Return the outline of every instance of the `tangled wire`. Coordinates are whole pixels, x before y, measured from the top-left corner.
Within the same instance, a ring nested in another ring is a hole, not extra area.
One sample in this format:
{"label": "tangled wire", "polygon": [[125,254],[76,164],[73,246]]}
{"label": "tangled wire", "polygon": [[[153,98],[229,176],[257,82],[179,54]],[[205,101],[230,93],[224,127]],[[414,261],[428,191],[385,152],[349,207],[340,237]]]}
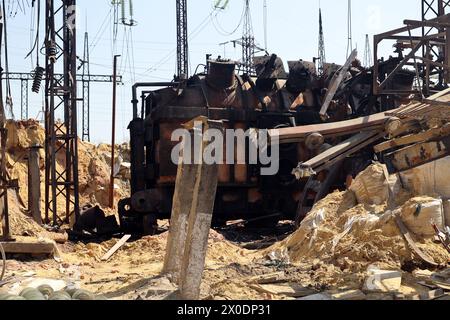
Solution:
{"label": "tangled wire", "polygon": [[0,274],[0,281],[2,281],[6,270],[6,255],[4,250],[1,244],[0,245],[0,252],[2,260],[2,270]]}

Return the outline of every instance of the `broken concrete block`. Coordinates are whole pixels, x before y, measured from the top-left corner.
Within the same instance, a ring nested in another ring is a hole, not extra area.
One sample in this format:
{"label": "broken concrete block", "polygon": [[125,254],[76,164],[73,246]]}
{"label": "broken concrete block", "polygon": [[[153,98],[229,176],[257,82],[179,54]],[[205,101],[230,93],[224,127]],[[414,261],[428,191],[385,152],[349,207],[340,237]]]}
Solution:
{"label": "broken concrete block", "polygon": [[443,289],[436,289],[438,290],[433,290],[426,293],[420,295],[421,300],[433,300],[444,297],[445,295],[445,294]]}
{"label": "broken concrete block", "polygon": [[304,301],[322,301],[331,300],[331,296],[325,293],[320,293],[318,294],[310,295],[308,296],[297,299],[297,300]]}
{"label": "broken concrete block", "polygon": [[402,273],[397,271],[380,270],[373,268],[369,268],[368,273],[368,277],[367,277],[364,285],[363,290],[367,292],[372,292],[393,293],[398,292],[401,286],[402,278]]}
{"label": "broken concrete block", "polygon": [[360,290],[351,290],[349,291],[342,292],[340,293],[332,294],[331,297],[332,300],[366,300],[366,295]]}
{"label": "broken concrete block", "polygon": [[250,285],[251,288],[260,292],[275,295],[291,297],[297,298],[307,296],[316,293],[316,291],[312,289],[305,287],[295,283],[284,283],[282,284],[277,284],[255,285]]}

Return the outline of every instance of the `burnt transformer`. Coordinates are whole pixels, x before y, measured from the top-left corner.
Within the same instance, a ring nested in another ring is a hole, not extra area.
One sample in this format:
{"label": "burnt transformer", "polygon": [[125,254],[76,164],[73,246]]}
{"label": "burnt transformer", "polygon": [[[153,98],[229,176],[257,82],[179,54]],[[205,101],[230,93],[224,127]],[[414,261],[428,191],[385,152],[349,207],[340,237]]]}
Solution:
{"label": "burnt transformer", "polygon": [[[313,63],[298,61],[289,63],[289,75],[285,71],[281,59],[274,55],[254,59],[257,76],[237,75],[235,62],[223,60],[209,60],[204,72],[184,81],[165,83],[138,83],[133,86],[133,119],[129,126],[131,151],[131,197],[118,202],[121,226],[126,232],[152,234],[157,220],[170,218],[177,168],[171,159],[172,150],[180,141],[172,141],[172,133],[196,117],[203,116],[213,120],[223,120],[226,129],[268,129],[322,123],[319,112],[329,80],[338,68],[329,67],[329,74],[318,77]],[[296,180],[291,171],[301,162],[308,160],[319,152],[300,143],[280,145],[279,172],[272,176],[261,176],[259,164],[223,164],[219,165],[219,182],[215,204],[213,224],[219,226],[230,220],[243,219],[266,225],[273,225],[281,219],[294,219],[305,182]],[[364,100],[371,95],[370,78],[363,76],[354,77],[349,73],[349,78],[330,112],[332,121],[344,120],[358,114],[358,107],[348,101]],[[143,90],[140,102],[137,93],[139,88]],[[357,96],[352,97],[352,90],[358,88]],[[352,78],[359,79],[360,85],[351,82]],[[145,91],[152,87],[157,90]]]}

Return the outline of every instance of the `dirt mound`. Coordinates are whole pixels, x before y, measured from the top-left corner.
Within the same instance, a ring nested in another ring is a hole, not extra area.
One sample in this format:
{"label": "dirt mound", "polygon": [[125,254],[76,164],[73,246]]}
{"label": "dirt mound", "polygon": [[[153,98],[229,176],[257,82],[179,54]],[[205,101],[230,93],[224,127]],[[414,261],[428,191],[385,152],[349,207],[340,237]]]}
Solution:
{"label": "dirt mound", "polygon": [[[26,204],[28,200],[28,166],[27,159],[29,146],[45,146],[45,131],[39,122],[32,120],[28,121],[8,121],[7,126],[8,131],[7,158],[7,169],[12,179],[17,179],[19,183],[19,189],[17,195],[13,195],[10,202],[13,218],[17,220],[16,227],[21,224],[18,219],[23,217],[23,225],[28,227],[26,212]],[[79,140],[79,175],[80,205],[91,204],[106,208],[109,204],[109,182],[110,172],[111,146],[105,145],[96,145]],[[125,198],[130,194],[129,173],[118,170],[115,182],[114,192],[116,199]],[[44,215],[45,205],[45,150],[41,149],[40,153],[41,175],[41,211]],[[124,163],[124,158],[129,159],[129,146],[125,144],[117,147],[116,158],[116,164]],[[62,148],[57,155],[57,165],[61,173],[64,169],[64,152]],[[65,205],[64,200],[61,196],[58,200],[58,215],[64,219]],[[21,233],[25,230],[15,230]]]}

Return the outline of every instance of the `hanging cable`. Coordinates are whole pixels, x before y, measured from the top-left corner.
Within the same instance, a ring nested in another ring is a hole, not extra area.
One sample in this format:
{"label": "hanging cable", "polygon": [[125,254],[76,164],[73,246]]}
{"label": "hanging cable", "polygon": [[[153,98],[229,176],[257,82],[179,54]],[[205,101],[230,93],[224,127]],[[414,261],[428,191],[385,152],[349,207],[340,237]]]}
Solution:
{"label": "hanging cable", "polygon": [[[203,21],[195,28],[194,29],[188,37],[189,39],[193,39],[194,38],[199,34],[208,26],[211,21],[212,23],[211,16],[211,15],[218,9],[214,8],[213,9]],[[152,72],[156,70],[162,65],[169,61],[172,57],[176,55],[176,49],[173,49],[165,56],[151,67],[145,70],[144,74],[148,72]]]}
{"label": "hanging cable", "polygon": [[[225,9],[225,7],[218,7],[216,4],[214,7],[214,11],[210,14],[212,21],[214,27],[218,33],[224,36],[230,36],[237,32],[238,30],[241,26],[245,16],[245,2],[244,4],[241,16],[237,26],[230,32],[226,31],[221,25],[217,17],[220,12],[220,11]],[[217,13],[214,15],[212,14]]]}
{"label": "hanging cable", "polygon": [[36,67],[32,72],[33,79],[32,88],[32,92],[38,94],[40,90],[44,75],[45,71],[45,69],[44,68],[40,66],[39,59],[39,55],[40,53],[38,49],[37,44],[39,43],[40,21],[40,1],[38,1],[37,8],[37,13],[38,17],[37,22],[37,29],[35,46],[36,52]]}

